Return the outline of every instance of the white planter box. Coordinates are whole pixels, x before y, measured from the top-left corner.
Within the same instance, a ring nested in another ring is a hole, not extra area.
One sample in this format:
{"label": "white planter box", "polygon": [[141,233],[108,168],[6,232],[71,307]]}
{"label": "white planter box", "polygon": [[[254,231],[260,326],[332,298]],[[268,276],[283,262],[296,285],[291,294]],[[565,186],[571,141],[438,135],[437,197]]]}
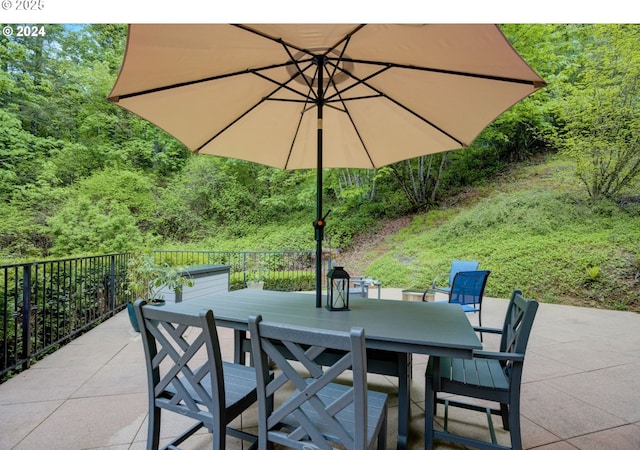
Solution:
{"label": "white planter box", "polygon": [[195,265],[193,266],[187,266],[182,274],[188,274],[193,281],[193,286],[189,287],[183,287],[180,293],[174,292],[166,288],[161,291],[165,301],[177,303],[197,298],[206,297],[217,292],[229,292],[230,266],[226,265]]}

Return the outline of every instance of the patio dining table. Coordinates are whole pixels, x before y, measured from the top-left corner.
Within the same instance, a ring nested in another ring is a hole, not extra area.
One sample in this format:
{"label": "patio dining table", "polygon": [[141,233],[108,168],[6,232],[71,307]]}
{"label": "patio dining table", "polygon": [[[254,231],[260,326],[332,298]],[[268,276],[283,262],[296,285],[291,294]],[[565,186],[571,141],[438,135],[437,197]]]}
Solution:
{"label": "patio dining table", "polygon": [[[465,358],[472,358],[474,350],[481,349],[482,345],[464,312],[458,305],[446,303],[418,302],[407,302],[379,299],[351,299],[348,311],[333,311],[315,306],[316,297],[312,294],[245,289],[237,291],[224,292],[180,303],[168,303],[163,307],[197,314],[204,308],[213,310],[217,326],[235,329],[235,362],[244,362],[242,344],[246,339],[249,315],[261,314],[264,320],[274,322],[318,329],[349,331],[354,325],[365,329],[367,350],[380,350],[397,354],[398,394],[398,434],[397,449],[402,450],[407,448],[408,432],[410,413],[410,357],[412,353]],[[375,371],[375,367],[369,367],[369,371]]]}

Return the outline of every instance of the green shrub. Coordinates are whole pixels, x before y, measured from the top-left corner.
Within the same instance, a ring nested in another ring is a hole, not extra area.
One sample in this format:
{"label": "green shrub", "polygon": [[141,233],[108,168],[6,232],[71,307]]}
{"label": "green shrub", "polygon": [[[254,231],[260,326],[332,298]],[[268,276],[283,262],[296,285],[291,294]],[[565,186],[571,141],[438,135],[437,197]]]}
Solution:
{"label": "green shrub", "polygon": [[[273,272],[268,276],[261,277],[260,281],[264,282],[263,289],[267,290],[291,292],[292,291],[311,291],[315,290],[315,272],[298,272],[294,273],[288,272]],[[245,288],[245,273],[235,273],[230,276],[230,289],[231,291]],[[258,281],[256,280],[246,279],[247,284],[252,281]]]}

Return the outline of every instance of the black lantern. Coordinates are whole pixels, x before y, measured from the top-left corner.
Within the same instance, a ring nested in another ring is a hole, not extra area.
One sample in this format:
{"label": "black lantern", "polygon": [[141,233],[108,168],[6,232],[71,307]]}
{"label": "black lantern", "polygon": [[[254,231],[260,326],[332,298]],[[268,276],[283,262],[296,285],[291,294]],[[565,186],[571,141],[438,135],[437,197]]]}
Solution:
{"label": "black lantern", "polygon": [[349,310],[349,283],[350,275],[340,266],[334,266],[327,274],[327,285],[326,308],[332,311],[340,311]]}

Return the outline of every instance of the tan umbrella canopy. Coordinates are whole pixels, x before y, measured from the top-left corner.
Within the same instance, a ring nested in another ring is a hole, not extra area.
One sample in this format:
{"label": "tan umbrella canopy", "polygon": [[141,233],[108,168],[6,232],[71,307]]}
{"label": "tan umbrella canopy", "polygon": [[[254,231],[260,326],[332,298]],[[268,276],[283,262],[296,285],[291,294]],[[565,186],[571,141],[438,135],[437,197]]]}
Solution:
{"label": "tan umbrella canopy", "polygon": [[[194,152],[237,158],[284,169],[318,168],[316,235],[318,257],[321,253],[324,223],[322,207],[322,168],[375,168],[414,157],[468,146],[498,115],[546,84],[515,51],[496,25],[390,24],[242,24],[143,24],[130,26],[125,59],[109,100],[166,130]],[[321,260],[316,258],[317,307],[321,302]]]}

